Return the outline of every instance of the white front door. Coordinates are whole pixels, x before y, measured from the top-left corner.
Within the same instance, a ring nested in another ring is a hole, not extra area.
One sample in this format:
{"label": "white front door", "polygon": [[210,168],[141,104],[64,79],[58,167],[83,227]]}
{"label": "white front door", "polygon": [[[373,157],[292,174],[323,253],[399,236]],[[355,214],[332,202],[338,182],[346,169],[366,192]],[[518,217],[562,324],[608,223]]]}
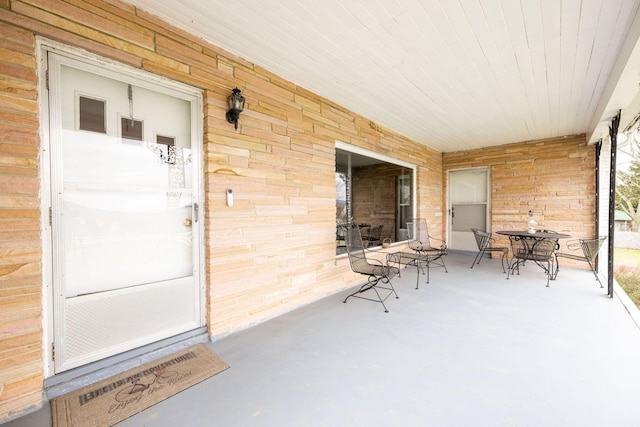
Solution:
{"label": "white front door", "polygon": [[54,362],[56,373],[203,326],[199,263],[200,230],[198,203],[200,144],[192,145],[195,133],[193,116],[199,109],[198,96],[178,93],[154,83],[58,54],[48,53],[49,88],[49,130],[52,250],[53,311],[55,355]]}
{"label": "white front door", "polygon": [[489,170],[485,168],[450,171],[449,176],[449,247],[454,250],[471,251],[477,251],[477,245],[471,229],[475,228],[488,231],[489,223],[489,201],[488,197],[489,191]]}

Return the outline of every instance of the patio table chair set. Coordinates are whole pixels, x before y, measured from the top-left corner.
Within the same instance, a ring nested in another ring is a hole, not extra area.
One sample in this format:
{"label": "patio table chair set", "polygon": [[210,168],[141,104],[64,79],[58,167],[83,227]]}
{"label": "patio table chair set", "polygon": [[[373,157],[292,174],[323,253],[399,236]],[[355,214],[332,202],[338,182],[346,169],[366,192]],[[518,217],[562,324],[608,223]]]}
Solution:
{"label": "patio table chair set", "polygon": [[[515,273],[519,273],[520,266],[530,261],[541,267],[547,277],[546,285],[548,288],[550,280],[555,280],[560,269],[559,258],[563,258],[587,263],[601,287],[603,286],[597,273],[596,258],[601,247],[606,239],[606,235],[595,238],[585,239],[574,239],[567,241],[566,246],[569,252],[560,252],[559,239],[571,236],[550,230],[538,230],[534,233],[511,231],[497,232],[509,237],[510,247],[496,246],[491,234],[483,230],[472,229],[479,250],[472,263],[471,268],[480,263],[481,259],[488,253],[500,253],[503,270],[505,273],[505,259],[507,266],[507,279]],[[513,256],[508,260],[509,248]]]}
{"label": "patio table chair set", "polygon": [[[443,257],[448,253],[446,243],[429,235],[425,219],[414,219],[407,222],[408,246],[414,252],[394,252],[386,254],[386,264],[379,260],[367,256],[369,243],[361,234],[359,225],[340,225],[341,233],[345,240],[350,265],[353,272],[367,276],[366,282],[343,300],[345,304],[350,297],[379,302],[388,313],[385,301],[391,296],[399,297],[391,282],[396,275],[400,276],[402,267],[416,266],[416,289],[419,288],[420,270],[424,276],[426,266],[427,283],[429,283],[429,272],[431,267],[441,267],[448,273]],[[602,236],[592,239],[574,239],[567,242],[567,249],[571,252],[559,252],[559,239],[571,236],[548,230],[536,230],[535,234],[524,231],[501,231],[497,233],[509,236],[510,247],[496,246],[491,234],[483,230],[472,229],[478,249],[470,268],[477,266],[486,254],[500,253],[503,272],[507,272],[507,280],[515,273],[519,274],[520,267],[528,262],[534,263],[543,269],[547,278],[547,288],[551,280],[555,280],[560,269],[558,259],[564,258],[587,263],[601,287],[603,287],[597,272],[595,259],[607,236]],[[508,258],[509,248],[513,256]]]}
{"label": "patio table chair set", "polygon": [[433,266],[441,267],[448,273],[443,257],[446,253],[446,243],[440,239],[435,239],[428,234],[426,219],[416,219],[407,222],[408,234],[408,246],[414,252],[402,252],[388,253],[386,257],[386,264],[367,256],[369,240],[362,237],[359,226],[351,225],[340,225],[345,239],[350,265],[353,272],[367,276],[367,281],[354,292],[348,295],[342,302],[346,303],[349,298],[354,297],[381,303],[385,312],[389,312],[384,302],[392,295],[399,298],[391,282],[392,277],[400,274],[401,265],[416,267],[416,290],[419,286],[419,272],[422,271],[425,275],[425,266],[427,273],[427,283],[429,283],[429,269]]}

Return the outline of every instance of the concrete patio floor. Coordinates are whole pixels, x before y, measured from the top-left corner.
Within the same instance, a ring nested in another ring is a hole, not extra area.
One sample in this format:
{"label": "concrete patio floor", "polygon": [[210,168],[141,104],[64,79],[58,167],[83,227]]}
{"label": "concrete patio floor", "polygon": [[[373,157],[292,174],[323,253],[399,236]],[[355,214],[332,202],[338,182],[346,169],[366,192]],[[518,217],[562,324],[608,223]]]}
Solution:
{"label": "concrete patio floor", "polygon": [[[401,299],[387,299],[388,314],[379,304],[354,298],[343,304],[347,291],[328,297],[264,323],[208,344],[231,368],[118,424],[123,427],[232,426],[640,426],[640,329],[617,295],[610,300],[588,271],[564,267],[548,289],[543,271],[532,263],[521,269],[521,274],[506,280],[498,261],[486,259],[470,270],[471,257],[452,253],[445,258],[449,272],[432,268],[430,285],[420,278],[420,289],[416,290],[415,268],[406,269],[393,282]],[[7,424],[16,427],[51,426],[48,404],[41,410]]]}

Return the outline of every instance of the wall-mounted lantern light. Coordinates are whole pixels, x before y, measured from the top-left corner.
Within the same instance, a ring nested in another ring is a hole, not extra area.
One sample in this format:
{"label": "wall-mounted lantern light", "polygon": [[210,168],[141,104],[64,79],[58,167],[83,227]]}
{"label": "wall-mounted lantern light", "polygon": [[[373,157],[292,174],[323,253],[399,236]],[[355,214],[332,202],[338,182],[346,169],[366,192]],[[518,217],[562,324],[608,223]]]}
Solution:
{"label": "wall-mounted lantern light", "polygon": [[241,112],[243,111],[245,102],[245,98],[241,95],[241,91],[237,87],[232,91],[233,93],[227,98],[229,109],[226,114],[226,118],[229,123],[235,123],[235,128],[237,131],[238,123],[238,119]]}

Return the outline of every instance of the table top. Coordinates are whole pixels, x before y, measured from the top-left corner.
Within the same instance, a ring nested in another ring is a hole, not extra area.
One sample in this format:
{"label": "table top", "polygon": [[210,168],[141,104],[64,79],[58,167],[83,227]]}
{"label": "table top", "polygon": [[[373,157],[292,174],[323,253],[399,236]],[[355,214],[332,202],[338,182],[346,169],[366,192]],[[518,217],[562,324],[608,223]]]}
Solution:
{"label": "table top", "polygon": [[559,233],[554,233],[538,231],[534,233],[529,233],[528,230],[503,230],[495,232],[497,234],[509,236],[518,236],[522,238],[547,239],[554,239],[571,238],[572,236],[567,234]]}

